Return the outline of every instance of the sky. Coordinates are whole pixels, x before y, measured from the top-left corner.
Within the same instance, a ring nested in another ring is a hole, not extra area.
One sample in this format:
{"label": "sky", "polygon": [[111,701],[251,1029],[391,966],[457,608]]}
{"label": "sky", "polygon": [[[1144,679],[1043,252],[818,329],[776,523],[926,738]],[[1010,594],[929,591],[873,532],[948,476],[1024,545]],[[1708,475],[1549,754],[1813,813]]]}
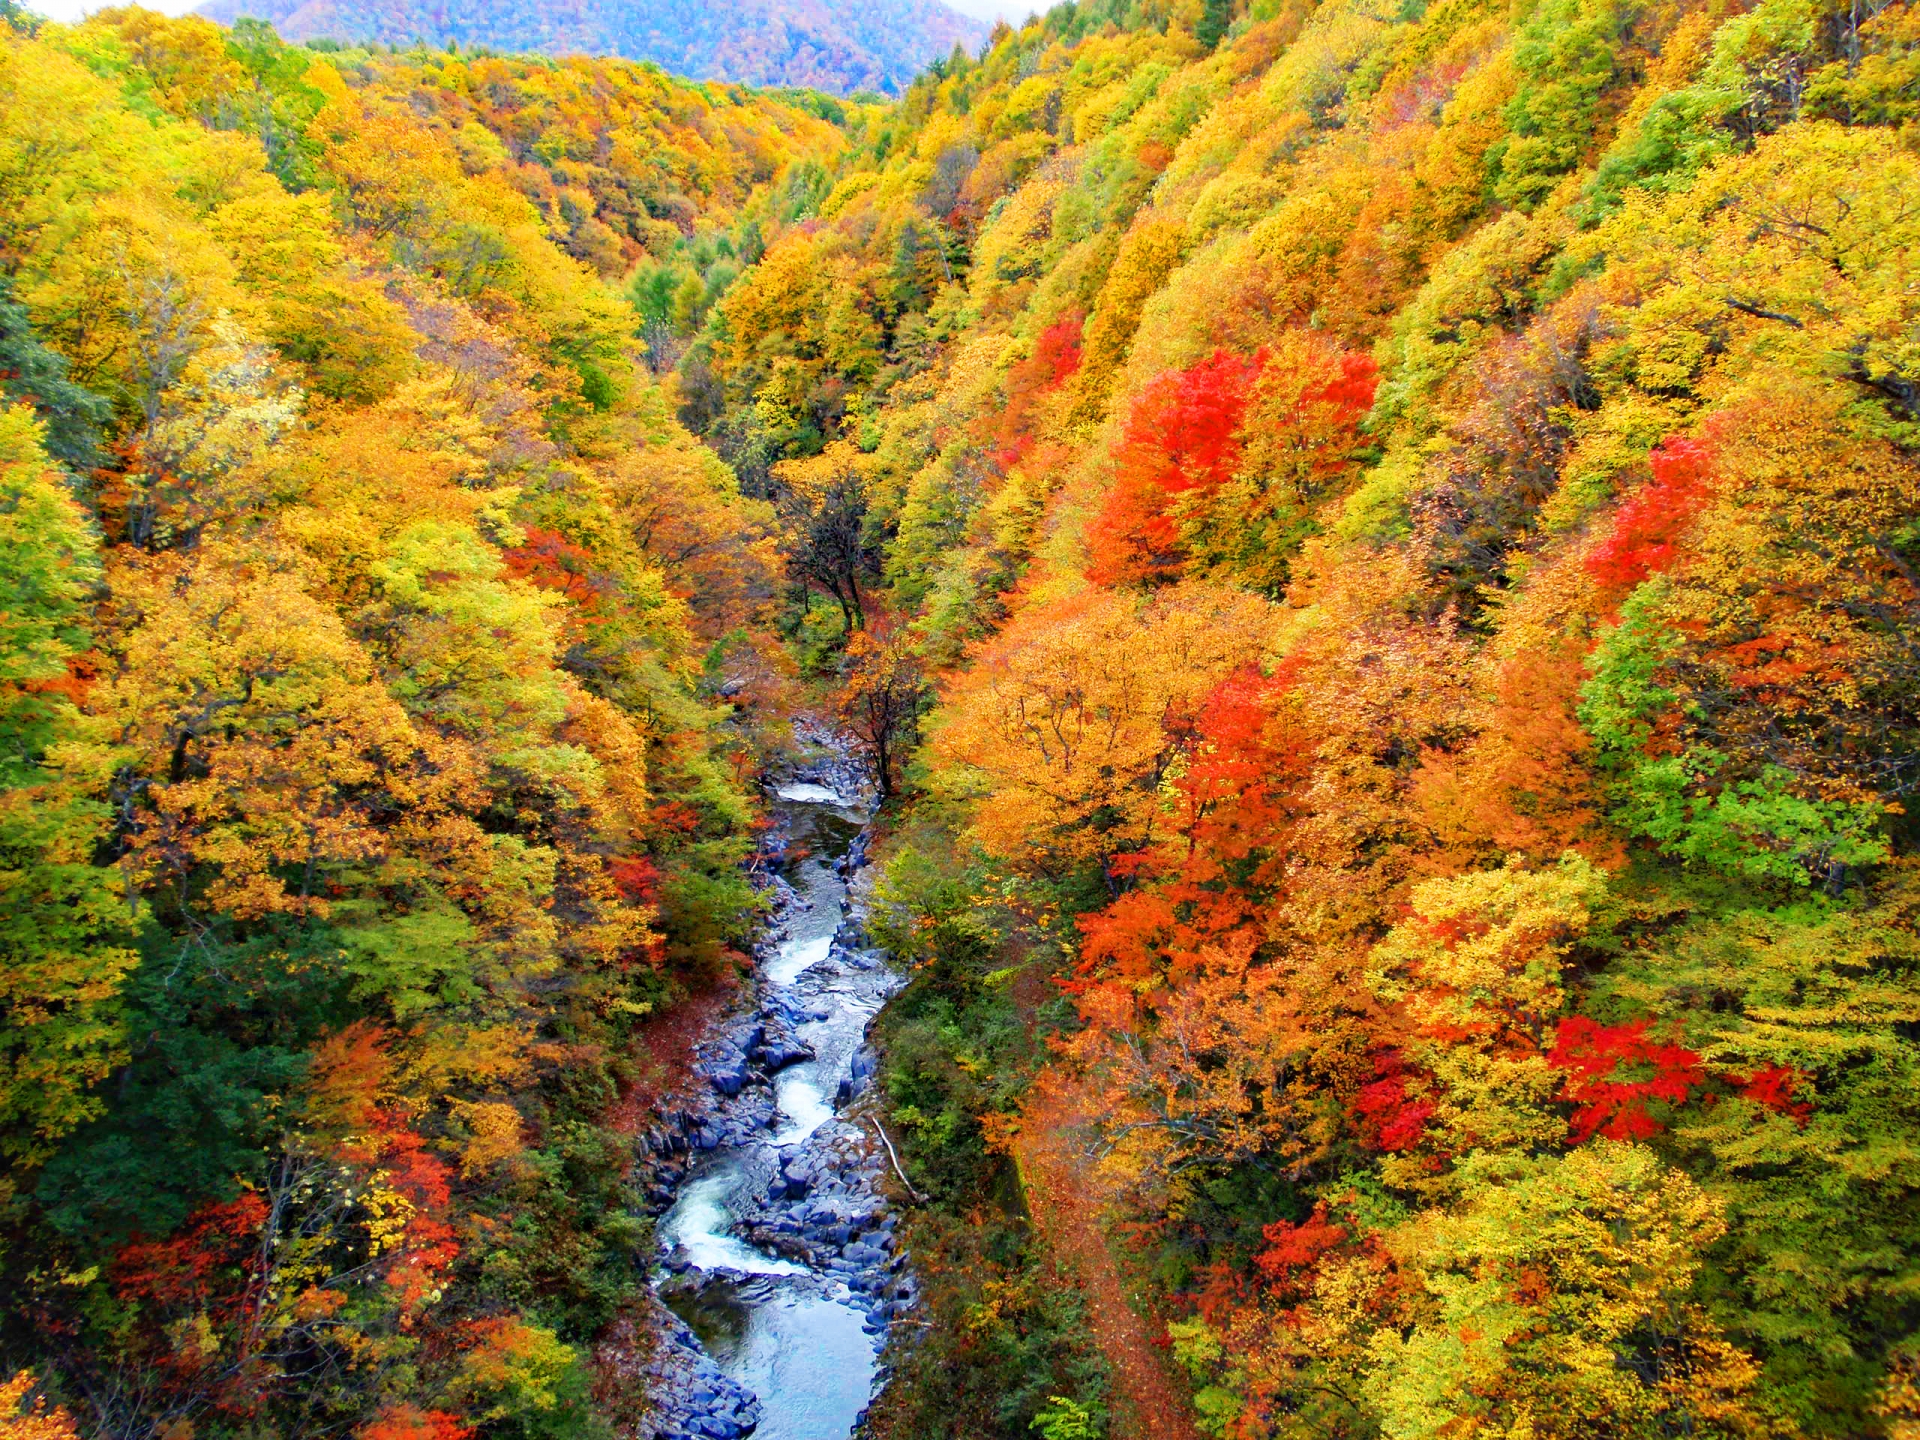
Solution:
{"label": "sky", "polygon": [[1049,8],[1053,0],[1027,0],[1023,3],[1014,3],[1010,0],[943,0],[950,8],[990,22],[1000,18],[1018,26],[1030,13]]}

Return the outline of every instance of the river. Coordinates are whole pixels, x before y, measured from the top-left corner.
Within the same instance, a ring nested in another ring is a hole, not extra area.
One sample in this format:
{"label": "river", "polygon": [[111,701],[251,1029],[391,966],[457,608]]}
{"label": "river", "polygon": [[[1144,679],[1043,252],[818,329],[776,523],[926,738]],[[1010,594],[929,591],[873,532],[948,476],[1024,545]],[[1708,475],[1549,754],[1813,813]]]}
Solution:
{"label": "river", "polygon": [[868,1130],[841,1115],[857,1105],[874,1068],[865,1029],[901,982],[882,953],[863,947],[849,886],[862,852],[871,806],[848,767],[828,764],[777,787],[771,804],[786,841],[775,889],[781,903],[757,955],[757,1008],[708,1044],[700,1067],[717,1092],[713,1122],[692,1127],[698,1152],[656,1229],[661,1252],[656,1288],[687,1330],[679,1335],[693,1378],[681,1378],[656,1434],[725,1440],[750,1433],[758,1440],[847,1440],[882,1379],[879,1350],[887,1328],[915,1299],[881,1183],[887,1158]]}

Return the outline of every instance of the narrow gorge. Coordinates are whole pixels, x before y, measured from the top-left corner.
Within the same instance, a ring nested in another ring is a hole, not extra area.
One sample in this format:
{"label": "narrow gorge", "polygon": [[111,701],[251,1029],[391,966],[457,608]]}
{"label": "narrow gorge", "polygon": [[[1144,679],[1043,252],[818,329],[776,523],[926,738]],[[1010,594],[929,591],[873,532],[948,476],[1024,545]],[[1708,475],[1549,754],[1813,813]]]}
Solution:
{"label": "narrow gorge", "polygon": [[[1920,0],[1068,0],[930,60],[894,94],[749,87],[561,49],[615,41],[651,0],[593,0],[595,21],[495,32],[543,53],[376,41],[433,4],[309,4],[297,24],[0,0],[0,1440],[1920,1440]],[[779,58],[719,0],[670,0],[687,71],[865,84],[822,52],[728,72],[708,36]]]}
{"label": "narrow gorge", "polygon": [[655,1433],[669,1440],[729,1440],[749,1432],[763,1440],[846,1440],[882,1379],[878,1354],[891,1323],[910,1312],[915,1292],[886,1192],[905,1183],[889,1166],[874,1118],[852,1118],[875,1074],[867,1026],[902,981],[884,954],[866,943],[858,881],[876,805],[872,784],[839,737],[818,725],[799,729],[824,755],[770,787],[771,828],[759,854],[774,908],[741,1009],[699,1046],[699,1100],[650,1137],[655,1199],[673,1198],[656,1225],[660,1256],[656,1285],[669,1310],[662,1326],[666,1354],[654,1363]]}

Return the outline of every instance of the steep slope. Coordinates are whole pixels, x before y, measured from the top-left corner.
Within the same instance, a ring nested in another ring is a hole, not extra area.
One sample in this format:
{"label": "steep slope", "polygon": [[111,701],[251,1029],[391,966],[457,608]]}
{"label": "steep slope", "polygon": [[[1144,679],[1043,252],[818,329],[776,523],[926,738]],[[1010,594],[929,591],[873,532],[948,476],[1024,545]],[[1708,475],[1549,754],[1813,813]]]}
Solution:
{"label": "steep slope", "polygon": [[[647,1404],[619,1354],[595,1363],[602,1336],[626,1332],[644,1294],[632,1112],[671,1078],[675,1008],[729,981],[757,909],[741,864],[756,846],[755,738],[784,682],[758,617],[773,592],[769,511],[671,419],[672,396],[635,362],[634,317],[601,278],[688,229],[737,250],[779,173],[832,161],[844,138],[812,113],[618,61],[328,60],[251,29],[127,8],[72,28],[0,15],[0,949],[0,1353],[40,1375],[88,1435],[335,1435],[370,1440],[604,1436]],[[13,1435],[18,1387],[0,1394],[0,1434]]]}
{"label": "steep slope", "polygon": [[896,754],[919,720],[872,924],[917,971],[890,1013],[883,1083],[914,1185],[933,1198],[910,1224],[938,1327],[908,1348],[869,1429],[880,1438],[1122,1435],[1144,1392],[1138,1330],[1113,1313],[1114,1276],[1152,1277],[1204,1431],[1248,1438],[1909,1436],[1920,1413],[1920,856],[1912,814],[1920,779],[1920,8],[1830,1],[1447,0],[1443,3],[1089,0],[932,71],[867,127],[830,188],[683,338],[683,412],[787,513],[792,636]]}
{"label": "steep slope", "polygon": [[1255,1440],[1909,1440],[1920,1431],[1920,57],[1914,0],[1084,0],[928,69],[891,105],[748,93],[620,60],[301,50],[254,26],[113,10],[71,29],[0,16],[0,514],[0,1355],[33,1370],[90,1434],[141,1440],[596,1440],[632,1429],[634,1394],[592,1356],[635,1312],[632,1146],[687,995],[734,969],[749,914],[750,776],[799,674],[834,692],[894,792],[858,886],[868,930],[913,976],[880,1017],[874,1107],[913,1191],[898,1228],[922,1302],[896,1318],[873,1440],[1124,1440],[1142,1430]]}
{"label": "steep slope", "polygon": [[397,45],[416,43],[556,55],[608,55],[651,61],[677,75],[747,84],[807,87],[840,94],[868,91],[896,94],[930,60],[948,55],[956,44],[975,50],[988,32],[986,25],[935,0],[613,0],[488,0],[453,8],[430,0],[213,0],[198,12],[227,24],[243,15],[268,20],[289,40],[329,39]]}

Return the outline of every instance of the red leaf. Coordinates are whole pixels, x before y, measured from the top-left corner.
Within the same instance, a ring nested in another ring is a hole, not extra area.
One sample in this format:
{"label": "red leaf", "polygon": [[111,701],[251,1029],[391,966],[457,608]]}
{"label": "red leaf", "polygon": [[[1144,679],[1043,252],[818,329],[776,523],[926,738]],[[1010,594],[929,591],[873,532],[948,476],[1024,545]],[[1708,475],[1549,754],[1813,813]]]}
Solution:
{"label": "red leaf", "polygon": [[1647,1104],[1655,1099],[1680,1104],[1708,1077],[1698,1054],[1683,1047],[1647,1039],[1648,1020],[1607,1027],[1578,1015],[1562,1022],[1547,1060],[1568,1073],[1563,1096],[1577,1107],[1572,1122],[1572,1138],[1577,1144],[1598,1133],[1617,1140],[1644,1139],[1662,1128],[1648,1113]]}
{"label": "red leaf", "polygon": [[1774,1065],[1765,1067],[1748,1076],[1731,1075],[1727,1078],[1737,1087],[1737,1093],[1779,1113],[1790,1116],[1804,1126],[1811,1115],[1813,1107],[1811,1102],[1795,1100],[1797,1093],[1810,1082],[1810,1077],[1793,1067]]}
{"label": "red leaf", "polygon": [[1256,1265],[1281,1291],[1296,1293],[1306,1288],[1307,1278],[1325,1254],[1346,1241],[1346,1228],[1327,1220],[1325,1205],[1321,1202],[1307,1220],[1297,1223],[1277,1221],[1263,1227],[1263,1235],[1271,1247],[1256,1257]]}
{"label": "red leaf", "polygon": [[464,1440],[472,1434],[472,1428],[455,1416],[441,1410],[422,1410],[412,1405],[403,1403],[388,1406],[358,1431],[356,1440]]}
{"label": "red leaf", "polygon": [[1218,487],[1231,477],[1241,458],[1240,428],[1252,390],[1268,357],[1265,350],[1246,357],[1218,348],[1212,355],[1186,369],[1164,372],[1149,382],[1135,402],[1124,438],[1114,453],[1120,472],[1103,509],[1089,527],[1088,538],[1094,556],[1088,575],[1103,584],[1163,578],[1176,572],[1180,561],[1177,527],[1167,512],[1168,501],[1189,490]]}
{"label": "red leaf", "polygon": [[1626,594],[1651,574],[1668,571],[1679,559],[1679,539],[1707,499],[1712,456],[1702,441],[1672,436],[1650,452],[1653,480],[1623,502],[1616,511],[1612,533],[1586,558],[1585,567],[1614,597]]}
{"label": "red leaf", "polygon": [[1353,1112],[1360,1122],[1364,1142],[1382,1152],[1395,1152],[1414,1148],[1423,1137],[1427,1121],[1435,1107],[1431,1101],[1415,1098],[1408,1093],[1408,1080],[1414,1076],[1405,1067],[1398,1050],[1389,1049],[1376,1056],[1374,1063],[1376,1079],[1360,1087],[1353,1104]]}

